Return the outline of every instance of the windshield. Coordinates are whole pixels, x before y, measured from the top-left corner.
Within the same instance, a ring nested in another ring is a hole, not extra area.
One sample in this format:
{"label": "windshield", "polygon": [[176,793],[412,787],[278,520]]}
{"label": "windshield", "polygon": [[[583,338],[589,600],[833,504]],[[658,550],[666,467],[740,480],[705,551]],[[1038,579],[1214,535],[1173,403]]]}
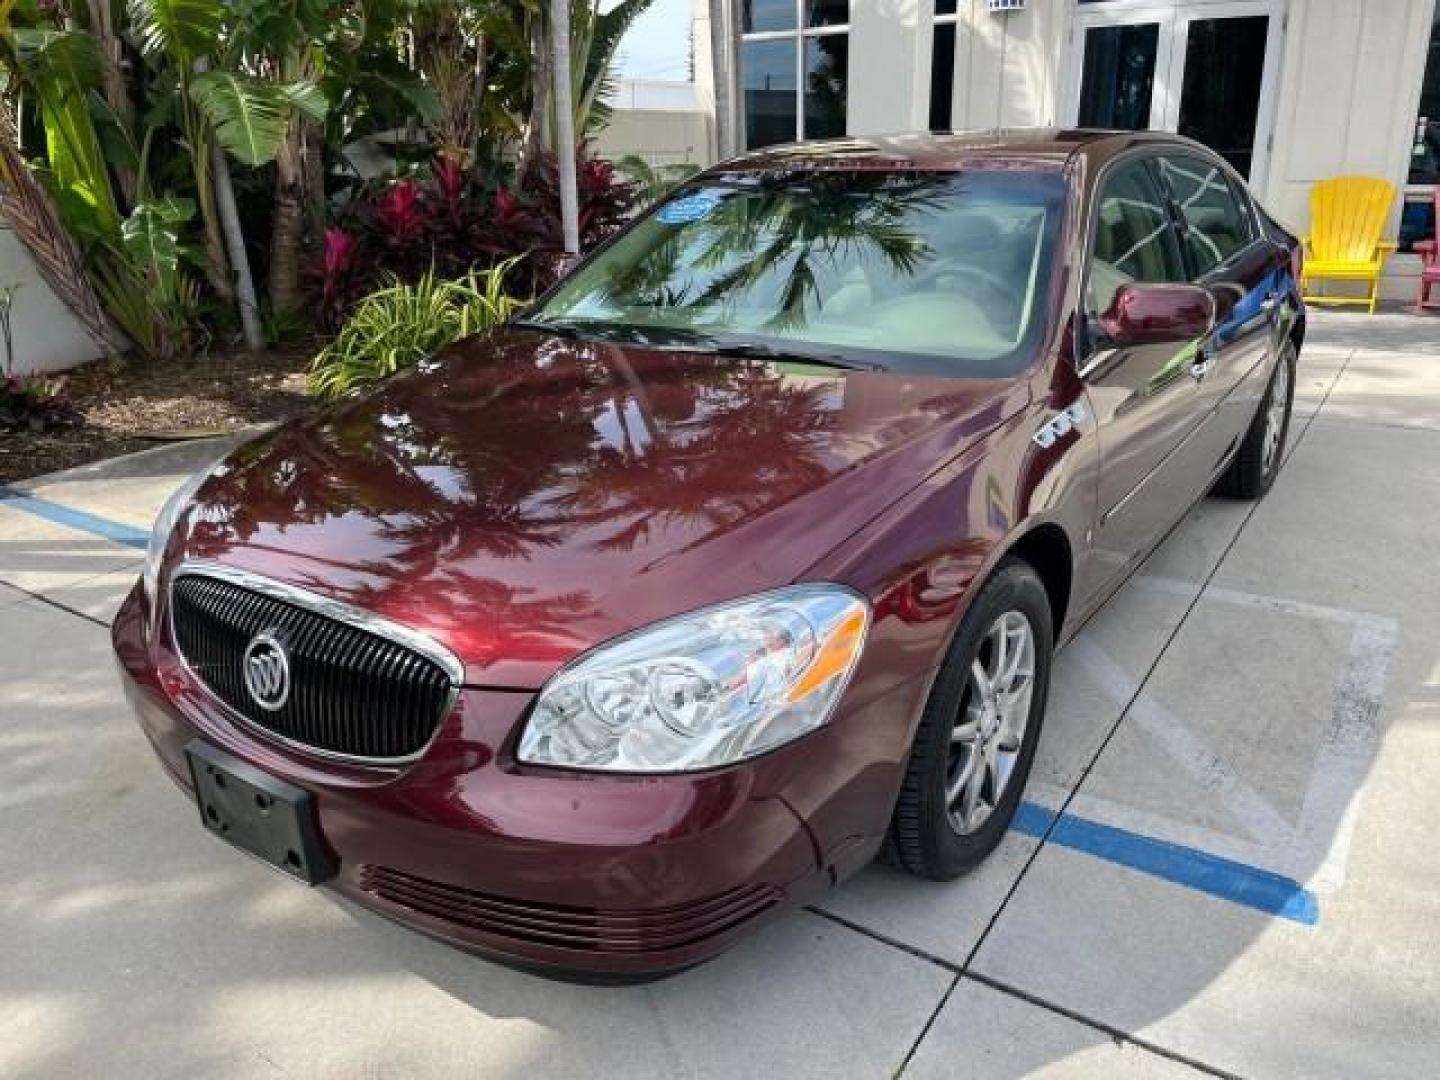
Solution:
{"label": "windshield", "polygon": [[572,275],[525,321],[610,338],[718,347],[749,346],[870,365],[963,375],[1005,375],[1024,365],[1039,330],[1064,191],[1059,175],[1025,171],[841,170],[794,169],[709,175],[681,190]]}

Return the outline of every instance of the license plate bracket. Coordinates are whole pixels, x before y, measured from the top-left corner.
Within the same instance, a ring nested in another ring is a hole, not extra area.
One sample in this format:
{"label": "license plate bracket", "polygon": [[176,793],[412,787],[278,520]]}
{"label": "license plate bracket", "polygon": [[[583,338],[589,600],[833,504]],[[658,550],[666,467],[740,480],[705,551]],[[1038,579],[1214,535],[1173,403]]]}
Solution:
{"label": "license plate bracket", "polygon": [[307,791],[265,772],[199,740],[192,740],[185,748],[201,820],[207,830],[287,876],[314,886],[334,876],[335,866],[327,854],[319,834],[313,799]]}

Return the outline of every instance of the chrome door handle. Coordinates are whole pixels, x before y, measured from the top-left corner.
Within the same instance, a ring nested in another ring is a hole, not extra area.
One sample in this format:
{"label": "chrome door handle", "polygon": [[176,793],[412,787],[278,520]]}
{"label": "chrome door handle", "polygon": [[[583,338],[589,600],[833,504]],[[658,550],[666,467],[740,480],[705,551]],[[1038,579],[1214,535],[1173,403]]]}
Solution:
{"label": "chrome door handle", "polygon": [[1195,357],[1189,365],[1189,371],[1192,377],[1198,382],[1202,381],[1208,373],[1215,356],[1215,349],[1213,341],[1205,341],[1199,348]]}
{"label": "chrome door handle", "polygon": [[1260,305],[1261,311],[1267,314],[1273,312],[1279,302],[1278,294],[1272,292],[1265,296]]}

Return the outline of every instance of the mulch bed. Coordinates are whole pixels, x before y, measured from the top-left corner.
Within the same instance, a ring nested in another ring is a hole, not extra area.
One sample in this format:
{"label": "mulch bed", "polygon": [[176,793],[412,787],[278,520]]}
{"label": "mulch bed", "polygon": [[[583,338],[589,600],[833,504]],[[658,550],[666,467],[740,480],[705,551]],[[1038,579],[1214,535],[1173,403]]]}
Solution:
{"label": "mulch bed", "polygon": [[82,422],[77,426],[40,433],[0,431],[0,484],[45,474],[112,456],[141,450],[180,438],[224,434],[249,425],[287,419],[314,402],[307,394],[305,373],[317,347],[309,344],[256,354],[239,351],[211,354],[188,360],[149,364],[136,361],[98,361],[65,374],[65,391]]}

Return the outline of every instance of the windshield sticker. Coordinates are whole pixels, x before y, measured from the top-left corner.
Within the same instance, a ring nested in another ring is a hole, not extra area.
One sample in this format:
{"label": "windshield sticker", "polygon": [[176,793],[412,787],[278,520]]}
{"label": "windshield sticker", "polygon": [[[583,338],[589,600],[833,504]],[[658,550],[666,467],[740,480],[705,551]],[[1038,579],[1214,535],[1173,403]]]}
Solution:
{"label": "windshield sticker", "polygon": [[664,206],[657,212],[656,217],[661,223],[669,225],[687,224],[707,218],[721,200],[714,192],[701,192],[680,198]]}

